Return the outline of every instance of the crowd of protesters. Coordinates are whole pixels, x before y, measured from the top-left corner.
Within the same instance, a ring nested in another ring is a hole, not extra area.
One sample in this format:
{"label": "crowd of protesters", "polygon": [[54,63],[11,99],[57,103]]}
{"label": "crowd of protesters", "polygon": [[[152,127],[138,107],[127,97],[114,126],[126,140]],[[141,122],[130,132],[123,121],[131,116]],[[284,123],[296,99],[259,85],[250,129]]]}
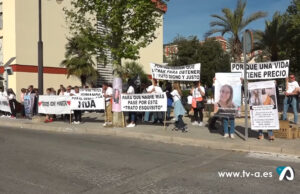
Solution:
{"label": "crowd of protesters", "polygon": [[[128,112],[128,123],[127,127],[135,127],[138,119],[146,123],[159,124],[163,125],[165,118],[171,121],[171,113],[173,109],[173,112],[175,124],[174,130],[179,130],[183,132],[188,132],[187,125],[183,120],[184,115],[190,111],[194,113],[191,119],[192,125],[203,127],[203,111],[205,107],[204,102],[205,101],[206,89],[202,86],[200,81],[193,84],[186,101],[181,90],[180,84],[176,82],[172,84],[168,82],[164,83],[164,88],[157,80],[153,79],[151,83],[145,84],[137,85],[134,79],[129,79],[123,91],[128,94],[147,93],[161,93],[165,92],[167,96],[167,112],[146,112],[142,113],[134,112]],[[21,88],[20,103],[16,99],[16,95],[11,88],[4,91],[0,87],[0,95],[6,97],[7,97],[11,111],[11,113],[5,112],[1,112],[2,117],[8,117],[15,120],[17,112],[21,114],[21,117],[25,118],[24,99],[25,95],[33,94],[34,98],[33,110],[32,115],[38,115],[38,89],[31,85],[27,88]],[[294,123],[298,123],[298,96],[300,93],[300,87],[293,74],[291,74],[286,80],[286,89],[284,93],[285,97],[283,103],[283,120],[287,120],[287,111],[290,105],[292,107],[294,115]],[[105,98],[105,121],[103,126],[108,126],[112,125],[113,116],[112,115],[112,102],[113,90],[110,84],[106,83],[102,85],[102,91]],[[57,91],[53,88],[47,88],[45,95],[72,96],[78,96],[80,88],[77,86],[66,86],[61,85]],[[73,124],[80,124],[82,121],[82,110],[74,110],[72,115],[45,115],[45,123],[53,122],[54,119],[60,116],[63,119],[70,119],[70,117],[74,117]],[[232,98],[232,88],[228,84],[221,87],[220,95],[225,96],[216,104],[220,107],[225,106],[233,108],[233,105],[228,104]],[[224,131],[224,136],[225,138],[229,137],[234,138],[235,128],[234,118],[222,118],[220,119],[223,123]],[[269,139],[274,141],[274,136],[272,130],[268,130]],[[213,118],[209,124],[210,127],[219,118]],[[258,138],[263,140],[263,134],[260,129]],[[189,104],[190,108],[186,109],[184,105]],[[228,124],[230,124],[230,129],[228,132]],[[229,99],[224,101],[220,101],[222,99]]]}

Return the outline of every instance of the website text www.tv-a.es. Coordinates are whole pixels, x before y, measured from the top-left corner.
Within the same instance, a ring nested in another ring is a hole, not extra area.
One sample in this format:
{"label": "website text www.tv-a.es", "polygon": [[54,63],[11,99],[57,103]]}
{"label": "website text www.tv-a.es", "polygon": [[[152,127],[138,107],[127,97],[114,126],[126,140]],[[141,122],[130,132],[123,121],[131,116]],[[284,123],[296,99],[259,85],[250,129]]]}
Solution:
{"label": "website text www.tv-a.es", "polygon": [[[251,172],[244,170],[240,171],[218,171],[218,174],[219,178],[249,178],[253,177],[254,178],[271,178],[273,177],[273,173],[270,171],[258,172],[260,171],[252,172]],[[288,181],[293,181],[295,177],[295,173],[294,169],[290,166],[278,166],[276,169],[276,173],[277,171],[279,181],[285,180]]]}
{"label": "website text www.tv-a.es", "polygon": [[220,171],[218,172],[218,176],[221,178],[252,178],[250,177],[259,178],[271,178],[273,177],[273,173],[271,172],[251,172],[243,170],[244,171]]}

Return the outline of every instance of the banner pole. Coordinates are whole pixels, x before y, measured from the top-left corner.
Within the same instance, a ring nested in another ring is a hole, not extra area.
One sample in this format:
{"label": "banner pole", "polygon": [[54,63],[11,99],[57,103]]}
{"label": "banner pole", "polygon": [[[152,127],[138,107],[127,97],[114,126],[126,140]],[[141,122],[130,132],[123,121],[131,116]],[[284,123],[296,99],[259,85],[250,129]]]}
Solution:
{"label": "banner pole", "polygon": [[244,31],[243,45],[243,49],[244,65],[244,98],[245,114],[245,139],[247,142],[248,138],[248,108],[247,104],[248,102],[248,98],[246,97],[248,97],[247,78],[247,67],[246,50],[246,31]]}
{"label": "banner pole", "polygon": [[166,118],[167,112],[165,112],[164,125],[164,130],[166,130]]}
{"label": "banner pole", "polygon": [[106,123],[106,102],[104,98],[104,114],[105,118],[104,119],[104,123]]}

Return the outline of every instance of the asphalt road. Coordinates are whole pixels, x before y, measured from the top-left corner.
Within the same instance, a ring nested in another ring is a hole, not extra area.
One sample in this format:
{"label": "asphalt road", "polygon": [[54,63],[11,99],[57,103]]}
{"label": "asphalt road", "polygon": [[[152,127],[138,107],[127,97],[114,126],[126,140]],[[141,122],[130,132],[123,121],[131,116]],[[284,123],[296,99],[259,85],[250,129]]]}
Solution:
{"label": "asphalt road", "polygon": [[[279,161],[275,158],[260,159],[252,157],[245,153],[234,152],[173,145],[106,136],[94,136],[61,134],[33,131],[25,129],[0,128],[0,193],[14,193],[18,194],[25,193],[31,194],[40,193],[47,194],[68,193],[72,194],[81,193],[107,193],[111,194],[116,193],[180,193],[184,194],[193,193],[223,193],[300,193],[300,163],[287,160]],[[296,178],[292,181],[279,181],[276,166],[288,166],[293,166]],[[238,172],[243,173],[244,169],[244,178],[220,178],[218,172]],[[265,171],[268,178],[256,177],[261,176]]]}

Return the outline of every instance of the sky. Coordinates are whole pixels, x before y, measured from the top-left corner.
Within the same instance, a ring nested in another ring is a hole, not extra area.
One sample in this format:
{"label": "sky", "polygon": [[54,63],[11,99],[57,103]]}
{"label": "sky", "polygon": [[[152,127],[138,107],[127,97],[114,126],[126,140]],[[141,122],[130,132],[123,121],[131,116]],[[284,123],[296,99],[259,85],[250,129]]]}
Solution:
{"label": "sky", "polygon": [[[210,28],[209,23],[214,19],[209,15],[213,14],[222,15],[221,8],[229,8],[234,11],[238,0],[170,0],[168,3],[168,10],[164,17],[164,44],[172,42],[174,38],[178,35],[186,37],[193,35],[197,36],[199,40],[203,40],[204,35]],[[269,15],[265,18],[257,20],[247,26],[248,29],[264,30],[265,24],[265,20],[271,20],[274,13],[277,11],[284,13],[290,4],[290,0],[248,0],[245,12],[246,17],[255,12],[260,11],[266,11]],[[222,35],[220,34],[214,34],[217,35]]]}

